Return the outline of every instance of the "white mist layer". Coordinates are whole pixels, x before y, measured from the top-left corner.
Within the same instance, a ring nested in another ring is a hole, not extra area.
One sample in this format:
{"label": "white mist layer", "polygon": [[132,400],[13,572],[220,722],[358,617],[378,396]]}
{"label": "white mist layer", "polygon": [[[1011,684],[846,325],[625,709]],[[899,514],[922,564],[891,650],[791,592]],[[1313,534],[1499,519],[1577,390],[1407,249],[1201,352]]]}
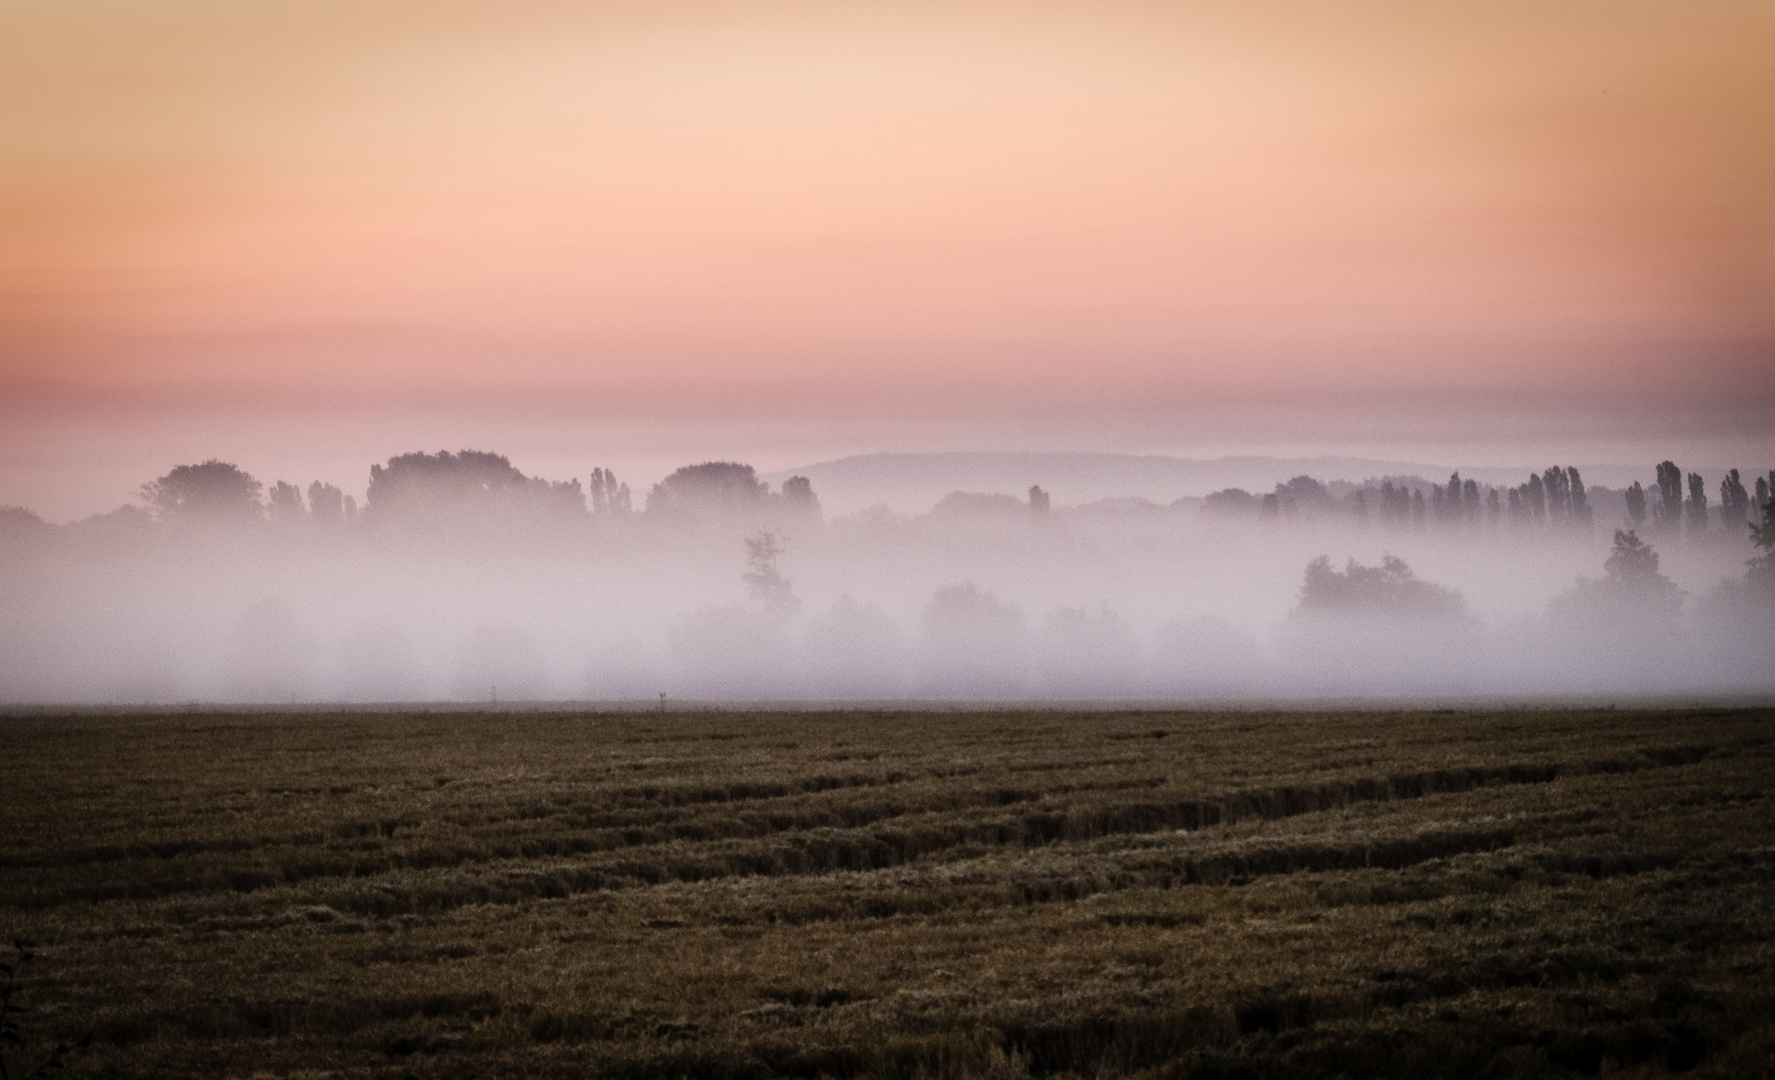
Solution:
{"label": "white mist layer", "polygon": [[[40,530],[8,536],[0,592],[0,698],[12,703],[343,702],[423,701],[852,699],[1045,700],[1224,699],[1306,696],[1734,694],[1775,690],[1775,624],[1767,597],[1721,581],[1741,578],[1750,543],[1729,535],[1652,537],[1666,573],[1687,595],[1674,622],[1631,610],[1575,615],[1556,598],[1604,572],[1612,528],[1516,534],[1500,529],[1390,531],[1343,520],[1216,518],[1185,505],[1146,511],[897,515],[883,511],[836,520],[698,522],[640,513],[594,516],[522,529],[492,522],[448,533],[268,522],[229,528]],[[1390,553],[1420,579],[1459,593],[1465,613],[1438,620],[1371,612],[1311,617],[1299,610],[1305,566],[1319,556],[1373,566]],[[768,526],[783,540],[773,568],[787,585],[771,600],[749,581],[745,538]]]}

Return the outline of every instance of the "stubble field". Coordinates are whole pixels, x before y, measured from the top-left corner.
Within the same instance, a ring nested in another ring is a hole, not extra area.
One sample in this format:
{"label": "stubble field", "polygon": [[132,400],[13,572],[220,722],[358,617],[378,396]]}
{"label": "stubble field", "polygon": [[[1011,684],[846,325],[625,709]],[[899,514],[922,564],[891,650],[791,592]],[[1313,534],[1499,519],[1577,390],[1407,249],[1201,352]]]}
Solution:
{"label": "stubble field", "polygon": [[62,1042],[92,1037],[65,1057],[68,1075],[366,1077],[1223,1077],[1664,1075],[1768,1076],[1775,1044],[1775,709],[1432,712],[1068,712],[338,713],[0,718],[0,931],[37,943],[15,993],[23,1047],[0,1048],[15,1078]]}

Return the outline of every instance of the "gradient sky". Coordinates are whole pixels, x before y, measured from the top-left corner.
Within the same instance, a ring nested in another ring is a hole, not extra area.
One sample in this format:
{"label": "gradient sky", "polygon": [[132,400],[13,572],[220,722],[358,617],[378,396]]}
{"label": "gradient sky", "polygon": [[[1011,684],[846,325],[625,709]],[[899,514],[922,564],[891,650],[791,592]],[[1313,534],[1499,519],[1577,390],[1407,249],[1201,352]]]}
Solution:
{"label": "gradient sky", "polygon": [[1358,452],[1481,465],[1680,456],[1765,469],[1775,447],[1775,3],[1491,2],[1480,4],[661,3],[12,0],[0,4],[0,498],[60,518],[114,506],[171,465],[219,454],[269,480],[325,478],[361,492],[369,461],[412,449],[467,446],[504,450],[529,471],[562,477],[610,463],[644,481],[684,461],[733,455],[767,468],[873,449],[1087,449],[1168,453]]}

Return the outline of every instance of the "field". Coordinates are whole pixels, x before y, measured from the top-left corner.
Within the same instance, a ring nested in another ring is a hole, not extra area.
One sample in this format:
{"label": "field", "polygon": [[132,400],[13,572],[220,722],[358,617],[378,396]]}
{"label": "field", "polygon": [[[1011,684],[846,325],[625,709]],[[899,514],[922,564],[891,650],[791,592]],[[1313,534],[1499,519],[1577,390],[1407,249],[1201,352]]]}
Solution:
{"label": "field", "polygon": [[72,1076],[511,1077],[1263,1077],[1769,1076],[1775,1035],[1775,710],[1270,713],[1104,712],[218,714],[0,718],[0,933],[38,943],[18,979],[22,1048],[3,1048],[14,1080],[61,1041],[92,1038],[65,1058]]}

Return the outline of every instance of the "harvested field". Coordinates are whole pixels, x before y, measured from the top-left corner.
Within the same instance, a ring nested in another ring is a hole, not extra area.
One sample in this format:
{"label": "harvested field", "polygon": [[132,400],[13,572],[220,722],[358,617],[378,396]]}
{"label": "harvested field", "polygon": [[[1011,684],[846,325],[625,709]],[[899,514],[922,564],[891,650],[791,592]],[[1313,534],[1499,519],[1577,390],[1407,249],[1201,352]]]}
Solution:
{"label": "harvested field", "polygon": [[92,1038],[65,1058],[70,1076],[528,1077],[1357,1076],[1770,1075],[1775,1024],[1775,710],[1398,712],[474,713],[16,717],[0,719],[0,930],[38,943],[19,980],[23,1048],[5,1052],[14,1077],[61,1041]]}

